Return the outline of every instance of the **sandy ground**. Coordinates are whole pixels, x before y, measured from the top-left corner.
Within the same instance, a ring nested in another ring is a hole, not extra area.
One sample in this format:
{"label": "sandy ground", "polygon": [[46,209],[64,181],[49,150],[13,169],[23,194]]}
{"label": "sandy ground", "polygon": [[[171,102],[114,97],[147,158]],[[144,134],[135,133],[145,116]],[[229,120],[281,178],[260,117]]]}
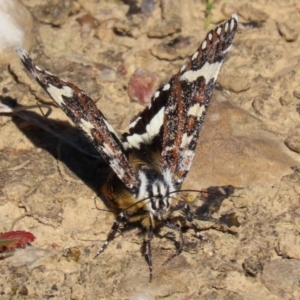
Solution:
{"label": "sandy ground", "polygon": [[[0,299],[260,299],[300,299],[300,205],[299,201],[300,165],[300,39],[300,2],[259,0],[252,4],[248,1],[214,1],[210,29],[236,12],[239,16],[240,25],[231,50],[222,69],[200,140],[193,166],[184,184],[184,188],[199,189],[214,185],[233,185],[241,188],[223,202],[220,210],[214,217],[232,213],[238,217],[240,227],[232,227],[230,231],[218,230],[209,222],[197,222],[204,228],[203,235],[212,240],[214,244],[201,241],[188,232],[185,237],[189,242],[181,255],[166,264],[161,264],[174,252],[174,244],[167,239],[158,237],[153,240],[153,281],[149,283],[148,267],[140,251],[142,240],[136,228],[115,239],[104,253],[95,260],[94,255],[102,244],[114,220],[113,213],[99,210],[105,208],[103,201],[97,197],[98,188],[104,181],[108,171],[103,161],[88,157],[50,135],[29,121],[3,114],[0,119],[0,232],[9,231],[16,218],[28,214],[14,223],[14,230],[28,230],[37,237],[33,244],[0,260]],[[156,85],[166,80],[179,69],[187,55],[192,54],[206,35],[204,1],[143,1],[142,14],[140,1],[130,1],[131,7],[121,1],[58,1],[22,0],[30,13],[26,18],[29,32],[24,45],[38,64],[65,79],[76,83],[90,95],[118,132],[125,131],[130,120],[142,107],[140,103],[131,101],[128,95],[129,81],[136,69],[142,69],[154,76]],[[11,50],[11,55],[1,62],[1,85],[2,97],[11,97],[23,105],[53,103],[24,70],[16,54]],[[48,119],[40,118],[47,126],[71,140],[87,152],[94,153],[92,148],[57,107],[52,106],[52,114]],[[42,114],[36,109],[27,114],[37,119]],[[141,101],[148,102],[147,94]]]}

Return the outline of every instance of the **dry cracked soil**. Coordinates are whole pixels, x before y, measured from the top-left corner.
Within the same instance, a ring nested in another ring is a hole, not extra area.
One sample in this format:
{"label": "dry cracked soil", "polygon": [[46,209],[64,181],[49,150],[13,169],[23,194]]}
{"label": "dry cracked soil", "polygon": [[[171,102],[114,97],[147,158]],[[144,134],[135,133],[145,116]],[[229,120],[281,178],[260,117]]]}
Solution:
{"label": "dry cracked soil", "polygon": [[[23,45],[38,64],[55,74],[78,85],[90,95],[118,133],[125,132],[132,117],[141,110],[159,84],[166,81],[184,64],[185,58],[196,50],[208,31],[235,13],[239,15],[239,26],[231,49],[222,68],[201,135],[192,168],[184,183],[185,189],[199,189],[219,185],[231,185],[238,187],[232,196],[224,200],[214,217],[233,214],[237,217],[239,226],[220,228],[211,222],[197,221],[202,233],[214,243],[197,240],[190,231],[184,236],[188,242],[182,254],[166,264],[162,264],[174,251],[174,243],[164,237],[155,237],[153,241],[153,280],[149,284],[149,271],[141,252],[142,238],[136,228],[117,237],[102,255],[94,259],[95,254],[106,238],[115,217],[111,212],[100,210],[106,208],[105,203],[96,194],[108,175],[108,168],[102,160],[88,155],[97,153],[61,111],[26,73],[13,49],[1,51],[0,99],[12,99],[25,106],[41,104],[52,108],[48,118],[37,108],[22,113],[26,120],[15,114],[0,114],[0,231],[25,230],[33,233],[37,239],[25,248],[2,253],[0,264],[0,299],[248,299],[300,299],[300,247],[300,39],[300,2],[293,0],[256,1],[216,0],[211,11],[207,11],[205,1],[191,0],[96,1],[92,0],[23,0],[14,4],[23,12],[15,17],[26,33]],[[37,126],[37,121],[76,144],[84,154]],[[40,107],[45,114],[48,108]],[[146,81],[146,87],[139,86]]]}

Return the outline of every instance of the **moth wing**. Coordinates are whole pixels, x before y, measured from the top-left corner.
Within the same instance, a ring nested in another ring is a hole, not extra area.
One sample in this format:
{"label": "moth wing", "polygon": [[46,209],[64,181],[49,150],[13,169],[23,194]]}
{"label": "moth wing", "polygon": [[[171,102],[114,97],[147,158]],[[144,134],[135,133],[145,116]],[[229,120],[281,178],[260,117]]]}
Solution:
{"label": "moth wing", "polygon": [[123,134],[123,144],[125,149],[131,148],[140,149],[144,146],[151,146],[158,150],[161,155],[160,165],[165,169],[169,169],[173,175],[174,183],[180,185],[186,176],[191,166],[200,132],[202,128],[206,109],[213,92],[215,82],[224,59],[227,52],[230,48],[237,28],[237,16],[233,15],[226,23],[217,27],[208,33],[205,39],[197,50],[190,58],[188,62],[182,67],[178,73],[156,91],[151,100],[151,104],[135,117],[129,126],[129,133]]}
{"label": "moth wing", "polygon": [[122,144],[113,128],[107,121],[103,115],[96,106],[93,100],[84,92],[75,85],[65,81],[35,65],[32,60],[26,52],[20,48],[16,48],[17,51],[25,67],[36,80],[39,84],[60,107],[66,114],[82,131],[91,142],[124,184],[130,189],[138,187],[138,182],[135,177],[133,169],[128,160]]}
{"label": "moth wing", "polygon": [[191,166],[198,140],[200,132],[203,126],[204,116],[212,94],[218,74],[226,54],[231,46],[237,27],[237,16],[233,15],[226,23],[217,27],[208,33],[205,39],[197,50],[189,59],[188,61],[172,79],[172,84],[171,84],[164,114],[162,146],[161,163],[164,168],[170,169],[173,174],[174,182],[180,185],[186,176]]}
{"label": "moth wing", "polygon": [[170,82],[161,86],[154,94],[151,99],[151,104],[147,107],[134,118],[131,122],[129,126],[129,133],[123,134],[123,144],[125,149],[132,148],[136,149],[140,149],[144,146],[153,146],[160,154],[162,150],[162,133],[164,118],[164,113],[169,94],[168,88],[169,90]]}

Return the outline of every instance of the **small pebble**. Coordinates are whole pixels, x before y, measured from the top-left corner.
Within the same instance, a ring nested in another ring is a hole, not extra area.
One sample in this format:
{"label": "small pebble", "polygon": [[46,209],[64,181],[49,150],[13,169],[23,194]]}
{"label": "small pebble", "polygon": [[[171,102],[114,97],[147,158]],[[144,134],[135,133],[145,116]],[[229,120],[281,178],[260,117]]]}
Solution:
{"label": "small pebble", "polygon": [[290,92],[286,92],[284,95],[279,98],[279,101],[282,106],[286,106],[290,104],[292,101],[292,96],[288,93]]}
{"label": "small pebble", "polygon": [[143,105],[148,105],[150,104],[152,95],[153,95],[157,88],[159,83],[159,78],[157,74],[147,71],[148,70],[137,69],[130,79],[128,90],[128,94],[131,100],[134,101],[138,102]]}
{"label": "small pebble", "polygon": [[298,36],[298,32],[295,30],[291,28],[287,25],[284,23],[278,22],[276,23],[279,34],[284,37],[287,42],[293,42],[297,40]]}
{"label": "small pebble", "polygon": [[240,6],[238,10],[239,15],[241,15],[242,16],[244,20],[252,22],[265,22],[268,18],[269,17],[267,13],[262,10],[257,9],[252,6],[251,4],[247,3],[245,3]]}
{"label": "small pebble", "polygon": [[299,86],[297,89],[293,91],[293,96],[298,99],[300,99],[300,91]]}
{"label": "small pebble", "polygon": [[264,107],[264,103],[261,99],[255,98],[252,102],[252,106],[256,114],[261,115],[262,115],[262,111]]}
{"label": "small pebble", "polygon": [[296,134],[292,135],[286,138],[286,140],[284,142],[287,147],[291,150],[295,152],[300,153],[300,135],[299,135]]}

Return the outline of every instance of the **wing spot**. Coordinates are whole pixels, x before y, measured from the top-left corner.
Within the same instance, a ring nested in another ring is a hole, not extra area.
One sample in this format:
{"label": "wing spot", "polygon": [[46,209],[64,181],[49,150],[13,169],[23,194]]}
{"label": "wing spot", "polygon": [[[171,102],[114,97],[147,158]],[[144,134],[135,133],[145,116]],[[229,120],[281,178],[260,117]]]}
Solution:
{"label": "wing spot", "polygon": [[[178,167],[178,171],[184,171],[189,170],[195,153],[193,150],[186,150],[181,153],[181,162],[179,166]],[[178,180],[181,181],[179,182],[183,181],[183,178]]]}
{"label": "wing spot", "polygon": [[154,95],[155,100],[157,97],[158,99],[159,94],[160,96],[160,91],[156,91]]}
{"label": "wing spot", "polygon": [[232,14],[231,18],[236,20],[237,23],[238,21],[238,15],[236,14]]}
{"label": "wing spot", "polygon": [[142,134],[135,134],[127,136],[127,140],[130,148],[134,148],[139,149],[141,143],[147,144],[151,144],[154,137],[158,134],[159,134],[160,129],[163,124],[164,114],[164,108],[163,106],[151,120],[147,126],[145,127],[146,132]]}
{"label": "wing spot", "polygon": [[65,104],[64,103],[63,95],[64,96],[68,98],[72,98],[74,94],[74,93],[73,89],[68,86],[62,86],[61,88],[57,88],[57,87],[51,84],[49,84],[48,88],[47,86],[47,91],[55,101],[59,105]]}
{"label": "wing spot", "polygon": [[220,27],[218,27],[216,31],[216,32],[220,37],[222,30],[222,28]]}
{"label": "wing spot", "polygon": [[92,129],[96,128],[94,126],[91,122],[84,120],[86,119],[81,119],[81,122],[79,124],[80,128],[91,138],[94,139],[93,135],[92,134]]}
{"label": "wing spot", "polygon": [[205,39],[202,44],[202,50],[206,49],[207,45],[207,43]]}
{"label": "wing spot", "polygon": [[140,117],[136,118],[133,122],[130,123],[129,128],[130,129],[134,127],[135,127],[135,126],[137,123],[141,118],[142,117]]}
{"label": "wing spot", "polygon": [[118,134],[117,134],[112,126],[108,123],[106,119],[103,118],[103,120],[109,131],[113,134],[115,135],[113,136],[117,137],[115,138],[119,140]]}
{"label": "wing spot", "polygon": [[222,62],[218,62],[212,63],[206,62],[203,66],[203,67],[197,70],[193,71],[194,70],[189,70],[184,73],[180,76],[180,81],[195,82],[198,78],[202,77],[204,78],[206,83],[207,83],[212,79],[216,80],[215,79],[217,76],[219,72]]}
{"label": "wing spot", "polygon": [[[235,20],[237,21],[237,18],[233,17],[230,22],[230,29],[232,32],[233,28],[234,30]],[[235,16],[237,17],[236,14]]]}
{"label": "wing spot", "polygon": [[[121,177],[123,182],[123,177],[129,173],[125,174],[125,170],[122,168],[122,164],[117,157],[112,159],[109,159],[109,164],[114,171],[117,176],[121,179]],[[117,154],[113,151],[115,150],[110,149],[108,145],[104,143],[103,144],[103,151],[106,155],[110,157],[112,155]],[[134,185],[129,182],[127,183],[128,187],[132,188],[133,186]],[[117,152],[118,156],[123,154],[121,152]]]}
{"label": "wing spot", "polygon": [[208,38],[211,42],[212,38],[212,34],[211,31],[208,35]]}
{"label": "wing spot", "polygon": [[[52,73],[46,70],[44,70],[44,72],[49,75],[52,76],[54,76]],[[43,70],[39,69],[42,71],[43,71]]]}
{"label": "wing spot", "polygon": [[197,103],[195,104],[189,108],[188,112],[188,116],[201,117],[205,111],[205,106],[203,105],[199,105],[201,104]]}
{"label": "wing spot", "polygon": [[226,33],[228,30],[228,26],[229,28],[228,22],[226,22],[224,30]]}
{"label": "wing spot", "polygon": [[180,72],[183,72],[186,68],[186,64],[182,66],[180,70]]}
{"label": "wing spot", "polygon": [[192,58],[193,62],[198,56],[199,52],[197,51],[193,54]]}
{"label": "wing spot", "polygon": [[[110,157],[114,157],[115,155],[114,149],[112,149],[110,145],[106,143],[103,143],[103,152]],[[111,160],[112,164],[113,164],[115,161],[117,166],[119,164],[119,162],[118,160],[117,162],[115,158]]]}
{"label": "wing spot", "polygon": [[184,149],[189,146],[194,137],[193,135],[188,136],[187,132],[186,134],[185,132],[182,137],[181,143],[180,146],[181,149]]}
{"label": "wing spot", "polygon": [[167,146],[166,148],[165,146],[164,152],[172,151],[174,148],[174,146]]}
{"label": "wing spot", "polygon": [[170,88],[171,87],[169,83],[167,84],[165,84],[162,90],[164,91],[168,91]]}

